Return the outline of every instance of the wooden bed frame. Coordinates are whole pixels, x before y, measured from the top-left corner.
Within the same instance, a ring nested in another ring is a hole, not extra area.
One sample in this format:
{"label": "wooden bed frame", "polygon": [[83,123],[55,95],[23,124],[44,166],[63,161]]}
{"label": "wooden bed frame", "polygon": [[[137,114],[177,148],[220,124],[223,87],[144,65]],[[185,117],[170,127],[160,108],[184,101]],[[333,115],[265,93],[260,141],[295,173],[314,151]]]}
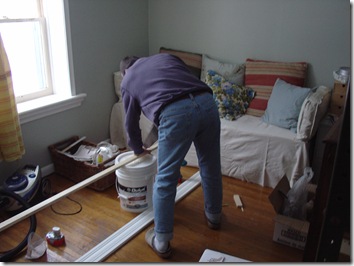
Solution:
{"label": "wooden bed frame", "polygon": [[167,48],[161,47],[159,51],[161,53],[168,53],[174,55],[178,57],[187,65],[189,69],[193,74],[199,78],[200,78],[202,66],[202,54],[194,53],[178,50]]}

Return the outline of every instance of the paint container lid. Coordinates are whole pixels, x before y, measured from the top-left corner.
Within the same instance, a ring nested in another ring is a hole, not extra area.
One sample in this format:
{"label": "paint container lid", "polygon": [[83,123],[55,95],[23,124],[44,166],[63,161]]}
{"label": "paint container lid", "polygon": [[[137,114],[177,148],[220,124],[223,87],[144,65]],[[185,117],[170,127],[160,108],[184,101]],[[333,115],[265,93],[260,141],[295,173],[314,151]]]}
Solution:
{"label": "paint container lid", "polygon": [[[122,173],[127,174],[134,174],[149,173],[156,173],[157,165],[157,161],[156,156],[155,156],[151,154],[147,154],[139,158],[116,170],[116,174]],[[117,156],[115,160],[115,164],[117,164],[128,159],[130,157],[134,155],[134,151],[130,151],[121,154]]]}

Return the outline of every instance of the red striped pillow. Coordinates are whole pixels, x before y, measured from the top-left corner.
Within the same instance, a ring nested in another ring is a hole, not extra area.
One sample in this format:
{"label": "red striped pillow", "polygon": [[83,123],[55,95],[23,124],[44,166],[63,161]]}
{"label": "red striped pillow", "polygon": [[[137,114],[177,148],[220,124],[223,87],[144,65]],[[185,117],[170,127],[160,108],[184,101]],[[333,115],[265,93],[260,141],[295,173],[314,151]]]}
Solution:
{"label": "red striped pillow", "polygon": [[258,116],[262,116],[267,107],[268,101],[277,78],[279,78],[291,84],[301,87],[303,87],[307,71],[307,62],[280,62],[260,60],[247,59],[245,66],[245,86],[250,87],[256,91],[255,98],[251,102],[249,107],[247,110],[247,114]]}

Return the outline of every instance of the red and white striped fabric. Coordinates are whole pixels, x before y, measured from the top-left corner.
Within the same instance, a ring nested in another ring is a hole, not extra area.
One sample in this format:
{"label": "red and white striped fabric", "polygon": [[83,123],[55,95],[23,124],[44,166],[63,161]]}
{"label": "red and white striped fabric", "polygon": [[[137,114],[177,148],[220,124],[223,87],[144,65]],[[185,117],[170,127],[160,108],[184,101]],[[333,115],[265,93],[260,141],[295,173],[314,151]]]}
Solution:
{"label": "red and white striped fabric", "polygon": [[267,107],[268,101],[270,97],[275,81],[279,78],[291,84],[302,87],[303,88],[307,72],[307,62],[282,62],[248,59],[246,60],[245,75],[245,86],[250,87],[256,91],[255,98],[251,102],[249,107],[247,110],[247,114],[257,116],[262,116]]}

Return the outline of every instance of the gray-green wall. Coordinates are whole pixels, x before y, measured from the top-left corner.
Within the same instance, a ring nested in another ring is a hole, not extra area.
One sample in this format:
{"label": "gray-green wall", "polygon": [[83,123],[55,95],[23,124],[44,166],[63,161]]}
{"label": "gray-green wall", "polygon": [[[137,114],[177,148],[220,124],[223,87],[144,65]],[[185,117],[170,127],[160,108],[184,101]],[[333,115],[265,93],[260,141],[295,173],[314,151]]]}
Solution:
{"label": "gray-green wall", "polygon": [[87,96],[80,107],[72,109],[25,124],[21,126],[23,135],[26,152],[25,156],[19,161],[10,163],[6,162],[0,163],[0,182],[9,176],[12,172],[26,164],[38,164],[42,168],[52,163],[48,149],[48,146],[57,142],[75,135],[86,136],[89,141],[98,142],[109,138],[109,120],[112,107],[117,99],[114,90],[113,72],[118,71],[120,59],[129,54],[135,54],[139,56],[148,56],[148,2],[144,0],[68,0],[73,62],[75,78],[76,93],[86,93]]}
{"label": "gray-green wall", "polygon": [[116,100],[112,73],[119,70],[119,62],[122,57],[129,54],[143,56],[156,53],[161,46],[194,52],[205,53],[214,58],[229,62],[242,63],[247,58],[288,61],[305,61],[310,64],[307,86],[323,85],[333,86],[332,71],[341,66],[351,66],[351,13],[349,0],[193,0],[68,0],[70,13],[72,47],[76,92],[88,94],[80,107],[24,124],[22,128],[26,150],[25,156],[16,163],[0,162],[0,181],[25,164],[31,163],[46,167],[52,163],[47,146],[74,135],[86,136],[88,140],[96,142],[109,138],[109,119],[112,106]]}
{"label": "gray-green wall", "polygon": [[149,45],[150,53],[156,53],[160,46],[171,47],[193,52],[204,53],[219,60],[228,62],[241,63],[248,58],[270,60],[293,61],[305,61],[310,64],[308,75],[308,86],[321,85],[333,86],[333,77],[332,72],[342,66],[350,66],[351,60],[350,47],[351,49],[350,4],[349,0],[217,0],[149,0]]}

